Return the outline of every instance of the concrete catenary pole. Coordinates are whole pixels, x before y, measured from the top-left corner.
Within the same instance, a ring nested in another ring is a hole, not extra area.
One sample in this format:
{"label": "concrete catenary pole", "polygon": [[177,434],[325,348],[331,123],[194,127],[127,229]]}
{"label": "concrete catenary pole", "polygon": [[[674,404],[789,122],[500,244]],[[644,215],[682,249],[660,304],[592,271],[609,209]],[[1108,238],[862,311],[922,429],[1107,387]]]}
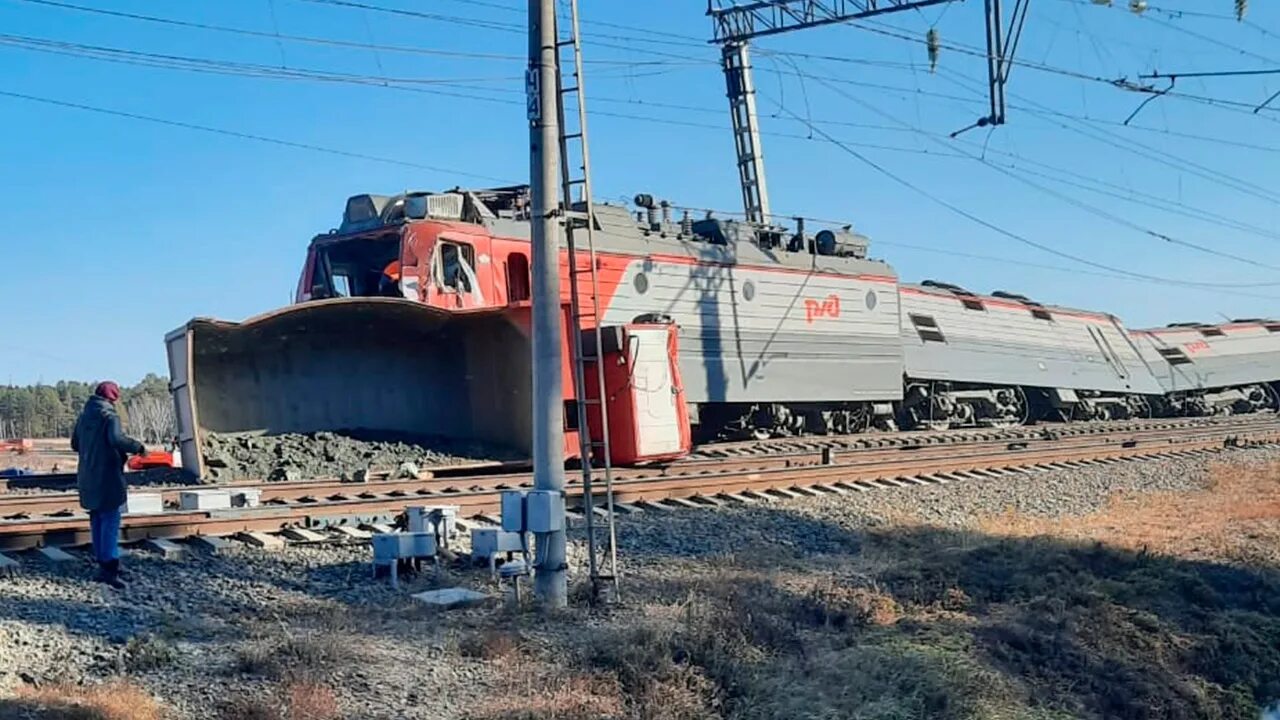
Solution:
{"label": "concrete catenary pole", "polygon": [[[559,267],[560,228],[558,216],[559,144],[560,120],[558,116],[556,68],[558,57],[554,0],[529,0],[529,65],[526,76],[530,131],[532,320],[533,461],[535,490],[564,492],[564,450],[562,374],[563,363]],[[537,533],[534,589],[537,599],[546,607],[557,608],[567,606],[566,532]]]}

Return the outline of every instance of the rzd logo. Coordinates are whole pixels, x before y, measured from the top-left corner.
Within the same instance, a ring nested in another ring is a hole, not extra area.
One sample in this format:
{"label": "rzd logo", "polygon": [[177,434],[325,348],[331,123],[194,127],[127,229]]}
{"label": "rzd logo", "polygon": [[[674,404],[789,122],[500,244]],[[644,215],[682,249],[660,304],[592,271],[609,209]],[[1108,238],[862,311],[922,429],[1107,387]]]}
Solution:
{"label": "rzd logo", "polygon": [[813,324],[815,319],[825,317],[838,318],[840,314],[840,303],[838,295],[832,294],[825,299],[820,301],[815,299],[805,299],[804,303],[805,307],[806,323]]}

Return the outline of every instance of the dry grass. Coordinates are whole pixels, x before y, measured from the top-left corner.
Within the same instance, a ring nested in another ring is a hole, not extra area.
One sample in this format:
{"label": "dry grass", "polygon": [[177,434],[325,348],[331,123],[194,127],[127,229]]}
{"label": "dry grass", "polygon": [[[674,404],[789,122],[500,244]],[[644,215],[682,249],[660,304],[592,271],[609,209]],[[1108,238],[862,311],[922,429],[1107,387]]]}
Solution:
{"label": "dry grass", "polygon": [[164,720],[168,715],[166,709],[153,697],[139,688],[126,682],[113,682],[94,686],[53,685],[36,688],[22,688],[18,690],[17,708],[5,709],[7,701],[0,701],[0,709],[8,713],[5,717],[24,717],[33,720]]}
{"label": "dry grass", "polygon": [[123,657],[125,668],[130,672],[145,672],[164,668],[177,660],[178,655],[175,646],[170,642],[162,638],[143,634],[129,639],[123,651]]}
{"label": "dry grass", "polygon": [[237,653],[237,669],[240,673],[290,680],[325,679],[334,669],[357,662],[359,654],[349,638],[334,634],[309,631],[279,639],[266,639],[247,642]]}
{"label": "dry grass", "polygon": [[1028,537],[1047,535],[1069,539],[1101,542],[1109,546],[1176,556],[1222,559],[1260,565],[1276,565],[1280,559],[1280,463],[1252,470],[1223,464],[1210,467],[1210,484],[1203,492],[1117,493],[1103,510],[1086,516],[1051,519],[1032,517],[1009,513],[985,519],[978,525],[983,532],[997,536]]}
{"label": "dry grass", "polygon": [[217,718],[221,720],[339,720],[341,716],[337,697],[333,689],[327,685],[313,682],[292,682],[269,694],[237,697],[219,707]]}
{"label": "dry grass", "polygon": [[617,680],[605,674],[563,675],[548,676],[526,675],[521,682],[484,700],[469,717],[479,720],[621,720],[628,717]]}
{"label": "dry grass", "polygon": [[492,662],[500,662],[514,658],[519,654],[523,640],[518,632],[509,629],[492,628],[481,631],[465,633],[459,640],[458,651],[462,656]]}

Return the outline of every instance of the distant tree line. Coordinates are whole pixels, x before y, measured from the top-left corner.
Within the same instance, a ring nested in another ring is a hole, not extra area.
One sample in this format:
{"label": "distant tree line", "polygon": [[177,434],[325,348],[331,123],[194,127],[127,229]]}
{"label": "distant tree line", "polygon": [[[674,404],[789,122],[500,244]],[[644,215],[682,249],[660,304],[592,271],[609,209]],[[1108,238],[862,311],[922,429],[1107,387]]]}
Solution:
{"label": "distant tree line", "polygon": [[[0,386],[0,438],[68,438],[85,403],[92,394],[96,384],[76,381],[60,381],[52,385],[42,384],[27,386]],[[176,435],[176,423],[167,378],[149,374],[136,385],[122,389],[121,402],[117,405],[127,431],[149,444],[159,444]]]}

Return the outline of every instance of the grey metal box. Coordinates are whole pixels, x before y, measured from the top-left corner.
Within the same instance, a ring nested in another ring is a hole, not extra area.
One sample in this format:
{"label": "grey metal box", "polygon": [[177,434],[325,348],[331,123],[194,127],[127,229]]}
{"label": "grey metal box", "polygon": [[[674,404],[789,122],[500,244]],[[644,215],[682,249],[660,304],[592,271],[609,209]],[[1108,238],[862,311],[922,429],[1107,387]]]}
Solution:
{"label": "grey metal box", "polygon": [[237,490],[232,493],[232,505],[235,507],[258,507],[261,503],[262,490],[258,488],[246,488],[241,490]]}
{"label": "grey metal box", "polygon": [[402,538],[401,549],[402,556],[419,558],[424,557],[435,557],[437,550],[434,532],[413,532],[403,534]]}
{"label": "grey metal box", "polygon": [[501,511],[502,527],[504,531],[520,533],[526,530],[525,500],[527,493],[521,490],[506,490],[501,493]]}
{"label": "grey metal box", "polygon": [[434,533],[422,532],[412,532],[408,533],[386,533],[374,535],[371,539],[375,563],[385,564],[397,559],[431,557],[435,555],[437,550]]}
{"label": "grey metal box", "polygon": [[401,540],[399,532],[373,535],[371,541],[375,564],[386,564],[394,561],[401,557]]}
{"label": "grey metal box", "polygon": [[452,535],[456,530],[456,519],[461,507],[455,505],[445,505],[441,506],[411,506],[406,508],[408,531],[413,532],[426,532],[435,530],[431,521],[434,515],[438,514],[440,518],[441,531],[446,535]]}
{"label": "grey metal box", "polygon": [[512,552],[522,552],[524,548],[521,534],[493,528],[474,528],[471,535],[472,553],[473,557],[489,557],[499,553]]}
{"label": "grey metal box", "polygon": [[183,491],[179,493],[180,507],[184,510],[202,510],[225,509],[232,507],[231,492],[226,490],[197,490],[193,491]]}
{"label": "grey metal box", "polygon": [[526,529],[531,532],[539,533],[560,531],[564,529],[565,506],[563,493],[556,491],[533,491],[528,493],[525,504],[526,520]]}
{"label": "grey metal box", "polygon": [[164,512],[162,495],[158,493],[139,493],[129,492],[122,512],[126,514],[139,514],[160,513]]}

